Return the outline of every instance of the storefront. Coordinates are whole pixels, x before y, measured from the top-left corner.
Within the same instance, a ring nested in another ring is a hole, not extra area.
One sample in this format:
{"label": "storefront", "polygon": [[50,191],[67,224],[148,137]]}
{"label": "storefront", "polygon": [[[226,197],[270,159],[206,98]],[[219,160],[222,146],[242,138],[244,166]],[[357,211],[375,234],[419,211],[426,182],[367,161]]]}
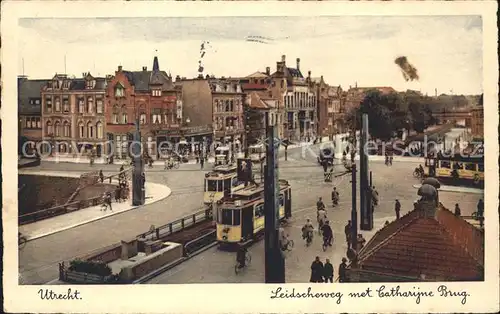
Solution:
{"label": "storefront", "polygon": [[170,152],[175,151],[182,155],[190,155],[191,157],[197,154],[202,154],[208,151],[212,143],[212,129],[208,126],[202,126],[198,127],[185,127],[180,129],[156,131],[156,147],[158,147],[155,155],[160,159]]}

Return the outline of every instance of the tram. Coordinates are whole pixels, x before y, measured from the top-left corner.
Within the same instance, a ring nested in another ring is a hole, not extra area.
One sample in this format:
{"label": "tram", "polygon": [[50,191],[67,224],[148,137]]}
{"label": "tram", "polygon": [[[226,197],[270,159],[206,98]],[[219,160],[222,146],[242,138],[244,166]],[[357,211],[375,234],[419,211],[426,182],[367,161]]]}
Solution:
{"label": "tram", "polygon": [[215,149],[215,165],[218,166],[225,165],[229,164],[230,154],[231,153],[229,147],[225,146],[220,146]]}
{"label": "tram", "polygon": [[[265,223],[264,210],[264,186],[249,185],[245,188],[235,192],[231,196],[220,201],[215,206],[215,212],[217,240],[221,246],[229,246],[253,241],[256,237],[264,232]],[[279,180],[279,217],[280,221],[284,220],[291,217],[291,205],[292,197],[290,184],[285,180]]]}
{"label": "tram", "polygon": [[224,198],[237,191],[245,186],[244,182],[238,181],[237,176],[237,165],[223,165],[221,166],[216,166],[213,171],[205,174],[204,187],[204,204],[210,206],[214,203]]}
{"label": "tram", "polygon": [[441,155],[436,158],[425,158],[425,165],[424,172],[425,176],[434,176],[441,179],[452,179],[456,181],[462,181],[471,182],[475,185],[480,185],[484,184],[484,156],[461,156],[459,153],[454,156],[445,157]]}
{"label": "tram", "polygon": [[254,145],[250,145],[248,148],[248,155],[253,164],[256,164],[263,163],[266,158],[266,149],[263,144],[258,144]]}

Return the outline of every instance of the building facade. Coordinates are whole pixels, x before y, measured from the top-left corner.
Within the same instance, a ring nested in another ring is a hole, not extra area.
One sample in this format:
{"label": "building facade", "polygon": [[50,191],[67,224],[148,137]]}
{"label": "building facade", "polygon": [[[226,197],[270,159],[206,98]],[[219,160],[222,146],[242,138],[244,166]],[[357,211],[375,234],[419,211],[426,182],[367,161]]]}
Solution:
{"label": "building facade", "polygon": [[471,119],[471,132],[472,138],[483,139],[484,139],[484,112],[483,107],[482,105],[472,108],[471,111],[472,116]]}
{"label": "building facade", "polygon": [[234,150],[242,149],[246,145],[245,140],[244,111],[243,108],[245,101],[245,95],[242,90],[240,84],[231,80],[221,79],[210,79],[208,83],[210,87],[212,96],[213,116],[213,122],[214,140],[224,145],[231,143]]}
{"label": "building facade", "polygon": [[340,129],[337,125],[341,108],[341,104],[342,88],[339,86],[335,87],[330,85],[325,82],[323,76],[316,79],[309,79],[311,87],[315,91],[317,102],[317,131],[318,136],[331,138],[335,134],[340,133]]}
{"label": "building facade", "polygon": [[112,144],[112,154],[117,158],[122,159],[130,157],[130,145],[133,140],[133,135],[138,121],[141,137],[141,142],[143,146],[143,153],[153,158],[160,158],[163,151],[166,155],[168,150],[175,149],[181,139],[180,129],[184,126],[182,110],[182,89],[175,86],[170,75],[159,69],[158,57],[154,57],[152,71],[148,71],[147,67],[143,67],[141,71],[125,71],[120,65],[114,76],[109,76],[106,94],[106,118],[107,138]]}
{"label": "building facade", "polygon": [[281,61],[277,63],[276,71],[270,76],[275,80],[276,88],[286,89],[284,96],[284,106],[286,114],[285,124],[286,124],[285,138],[292,141],[311,140],[316,136],[317,112],[317,100],[314,91],[306,80],[302,74],[300,67],[300,58],[296,59],[296,68],[287,67],[286,62],[286,57],[284,54]]}
{"label": "building facade", "polygon": [[24,153],[31,156],[37,145],[30,142],[36,143],[42,141],[42,99],[41,92],[43,87],[47,84],[48,80],[30,80],[26,77],[18,77],[18,132],[20,139],[19,145],[21,145],[19,153],[23,153],[23,146],[25,142],[29,142],[24,149]]}
{"label": "building facade", "polygon": [[[106,87],[106,82],[104,78],[95,78],[89,73],[83,73],[81,78],[72,78],[62,74],[57,74],[42,87],[41,92],[42,139],[50,144],[52,152],[57,152],[61,154],[69,154],[75,157],[81,154],[86,154],[94,150],[98,157],[104,152],[105,140],[105,108],[104,104]],[[43,145],[42,152],[47,152],[49,148]]]}

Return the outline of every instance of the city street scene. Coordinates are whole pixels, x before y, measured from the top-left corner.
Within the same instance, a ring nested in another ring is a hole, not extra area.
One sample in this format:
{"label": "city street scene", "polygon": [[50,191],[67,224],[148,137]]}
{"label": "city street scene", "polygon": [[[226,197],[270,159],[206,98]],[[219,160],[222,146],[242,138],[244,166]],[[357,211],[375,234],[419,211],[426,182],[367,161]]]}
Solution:
{"label": "city street scene", "polygon": [[482,71],[482,18],[473,16],[326,17],[115,18],[99,19],[20,19],[20,63],[18,67],[18,193],[19,285],[245,283],[303,283],[483,281],[485,277],[485,182]]}

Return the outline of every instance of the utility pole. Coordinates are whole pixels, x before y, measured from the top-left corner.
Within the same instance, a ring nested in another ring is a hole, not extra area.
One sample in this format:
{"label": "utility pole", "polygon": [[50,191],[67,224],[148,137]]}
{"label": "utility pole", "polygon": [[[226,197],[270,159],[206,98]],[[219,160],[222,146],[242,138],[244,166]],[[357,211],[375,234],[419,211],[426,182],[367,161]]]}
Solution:
{"label": "utility pole", "polygon": [[133,141],[132,151],[134,163],[133,176],[132,180],[133,196],[133,206],[139,206],[144,205],[144,198],[142,174],[143,172],[143,165],[141,149],[142,144],[141,139],[140,131],[139,127],[140,127],[139,117],[137,115],[135,122],[134,143]]}
{"label": "utility pole", "polygon": [[371,191],[369,183],[369,166],[368,155],[365,149],[367,145],[368,141],[368,114],[362,112],[362,122],[360,142],[359,152],[360,160],[360,215],[361,221],[360,226],[361,230],[369,231],[373,229],[373,216],[371,202]]}
{"label": "utility pole", "polygon": [[278,143],[276,133],[276,126],[271,124],[268,117],[266,115],[267,125],[267,142],[265,174],[265,193],[264,191],[265,202],[265,283],[285,283],[285,262],[279,244],[279,195],[278,150]]}
{"label": "utility pole", "polygon": [[353,163],[352,168],[352,176],[351,180],[352,186],[352,201],[351,222],[351,232],[352,230],[351,239],[351,243],[353,250],[357,251],[357,236],[358,232],[357,227],[357,211],[356,207],[357,199],[356,200],[357,192],[357,168],[355,163]]}

